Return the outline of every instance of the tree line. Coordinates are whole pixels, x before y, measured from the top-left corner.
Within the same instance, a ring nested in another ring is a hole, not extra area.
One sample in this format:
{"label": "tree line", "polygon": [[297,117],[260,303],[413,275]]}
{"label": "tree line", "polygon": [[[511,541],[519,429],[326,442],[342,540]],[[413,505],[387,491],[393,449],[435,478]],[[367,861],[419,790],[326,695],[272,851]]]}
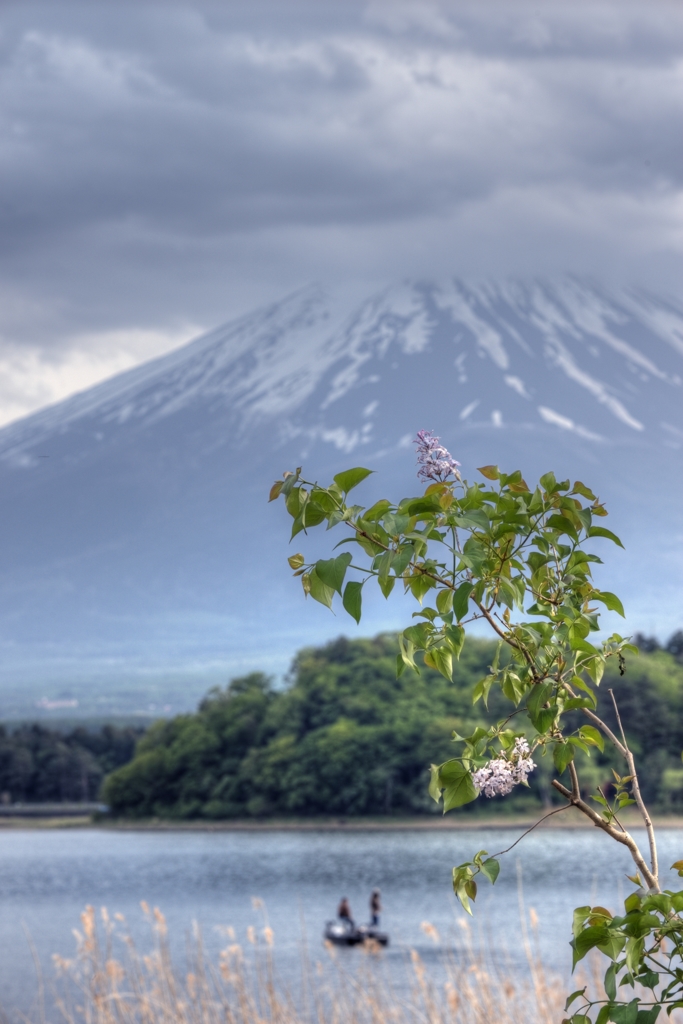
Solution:
{"label": "tree line", "polygon": [[92,801],[98,798],[105,777],[134,757],[137,742],[145,730],[141,728],[106,725],[95,731],[81,726],[64,733],[36,724],[10,729],[0,725],[0,799],[3,803],[30,802]]}
{"label": "tree line", "polygon": [[[205,819],[270,816],[432,814],[436,809],[426,792],[427,767],[452,755],[451,733],[464,733],[509,711],[492,700],[488,716],[481,704],[471,707],[467,687],[487,673],[496,645],[472,638],[467,641],[451,685],[430,668],[395,679],[396,639],[390,634],[367,640],[338,640],[319,648],[306,649],[298,653],[283,689],[258,672],[232,681],[226,688],[210,691],[196,712],[155,723],[150,729],[106,725],[95,730],[82,725],[66,732],[36,724],[0,728],[0,801],[9,802],[106,801],[117,816]],[[642,784],[648,801],[660,810],[683,811],[683,630],[663,644],[643,635],[633,638],[643,654],[628,659],[626,675],[608,674],[601,685],[614,687],[629,740],[644,757]],[[505,801],[505,810],[521,811],[552,802],[551,766],[541,761],[530,779],[530,789]],[[581,773],[609,782],[609,763],[596,754]],[[481,800],[465,813],[480,809]]]}
{"label": "tree line", "polygon": [[[212,819],[243,817],[432,814],[437,810],[427,794],[428,766],[453,756],[452,733],[464,734],[509,714],[512,706],[493,694],[487,710],[481,701],[473,707],[469,695],[473,683],[487,674],[496,650],[495,643],[468,637],[451,684],[430,668],[396,677],[396,637],[382,634],[372,639],[338,639],[322,647],[303,649],[295,659],[285,688],[276,688],[264,674],[254,673],[234,680],[224,689],[211,690],[196,712],[153,724],[138,742],[133,759],[107,777],[101,794],[115,815],[139,818]],[[628,739],[640,756],[642,795],[658,810],[683,810],[683,645],[676,633],[667,647],[651,646],[638,656],[629,656],[624,676],[610,666],[600,686],[614,690]],[[481,798],[460,813],[476,813],[482,809],[517,812],[553,803],[553,765],[540,760],[528,787],[499,803]],[[595,751],[581,772],[587,783],[610,786],[612,778],[610,758]]]}

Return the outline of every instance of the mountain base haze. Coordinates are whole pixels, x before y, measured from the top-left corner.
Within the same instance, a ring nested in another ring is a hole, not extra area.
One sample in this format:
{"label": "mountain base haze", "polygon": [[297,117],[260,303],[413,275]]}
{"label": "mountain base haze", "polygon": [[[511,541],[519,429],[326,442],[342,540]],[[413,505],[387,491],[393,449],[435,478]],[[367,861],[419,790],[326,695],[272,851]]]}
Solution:
{"label": "mountain base haze", "polygon": [[[406,282],[377,293],[355,309],[342,309],[315,286],[221,327],[170,353],[0,430],[2,578],[0,582],[0,685],[6,713],[22,715],[38,701],[78,701],[85,714],[191,708],[208,686],[253,669],[281,674],[298,647],[361,632],[352,621],[305,600],[286,563],[289,527],[281,508],[267,505],[268,488],[283,471],[302,464],[306,478],[324,480],[355,464],[377,470],[358,490],[361,503],[419,492],[411,440],[420,427],[437,432],[472,480],[478,466],[495,462],[508,471],[520,468],[529,482],[547,470],[588,483],[608,505],[609,527],[624,539],[625,552],[604,543],[596,578],[624,599],[628,622],[606,615],[606,626],[666,636],[680,627],[683,602],[680,505],[683,440],[683,306],[639,290],[609,291],[594,282],[568,278],[552,282]],[[406,617],[409,605],[376,595],[366,602],[362,633],[398,628]],[[309,558],[326,552],[337,538],[298,537],[297,545]]]}

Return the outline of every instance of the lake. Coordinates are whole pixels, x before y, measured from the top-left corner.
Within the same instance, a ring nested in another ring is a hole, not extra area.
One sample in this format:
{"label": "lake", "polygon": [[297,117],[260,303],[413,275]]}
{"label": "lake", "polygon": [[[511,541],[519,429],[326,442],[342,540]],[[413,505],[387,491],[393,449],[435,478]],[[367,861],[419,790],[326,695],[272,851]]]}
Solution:
{"label": "lake", "polygon": [[[243,943],[249,927],[264,928],[263,911],[254,908],[253,898],[262,899],[274,939],[275,964],[282,978],[295,977],[300,968],[301,942],[305,941],[312,960],[322,956],[321,933],[325,920],[334,916],[340,896],[348,896],[356,921],[367,921],[369,893],[375,885],[382,889],[382,925],[392,937],[385,961],[401,970],[407,951],[414,948],[432,962],[447,948],[457,954],[467,940],[486,945],[487,956],[523,959],[520,941],[520,876],[526,916],[532,907],[539,918],[538,935],[546,965],[567,975],[570,968],[569,938],[572,907],[594,901],[613,908],[631,888],[624,875],[634,870],[626,851],[595,830],[560,828],[534,831],[503,860],[501,875],[494,888],[482,881],[470,937],[458,922],[464,917],[450,889],[451,868],[484,847],[492,854],[512,844],[519,832],[510,829],[358,831],[322,830],[293,832],[55,830],[39,829],[8,831],[0,834],[0,1001],[6,1012],[29,1011],[36,994],[36,977],[29,937],[48,980],[52,977],[51,954],[72,955],[79,914],[87,903],[123,914],[134,937],[144,946],[149,934],[139,901],[161,908],[167,919],[173,952],[181,962],[186,938],[195,921],[201,927],[208,952],[214,956],[226,943],[226,930],[230,925]],[[659,830],[660,862],[666,867],[683,856],[683,830]],[[439,942],[429,940],[421,926],[426,920],[438,930]],[[681,889],[677,875],[664,875],[663,884]]]}

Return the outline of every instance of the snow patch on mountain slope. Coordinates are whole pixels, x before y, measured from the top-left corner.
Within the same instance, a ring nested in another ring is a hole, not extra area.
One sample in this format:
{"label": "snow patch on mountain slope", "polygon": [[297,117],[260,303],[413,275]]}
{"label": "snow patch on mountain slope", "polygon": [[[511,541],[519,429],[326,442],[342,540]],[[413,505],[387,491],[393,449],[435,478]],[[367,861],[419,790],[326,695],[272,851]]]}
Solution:
{"label": "snow patch on mountain slope", "polygon": [[[384,289],[344,319],[318,287],[307,288],[201,337],[182,348],[2,429],[0,457],[26,469],[34,465],[43,439],[67,434],[77,423],[91,421],[91,437],[101,440],[107,430],[124,431],[158,423],[190,408],[224,408],[236,434],[244,435],[252,424],[273,422],[282,436],[316,437],[347,453],[373,437],[372,414],[348,413],[353,390],[367,384],[364,406],[394,392],[396,382],[434,379],[458,402],[462,423],[498,425],[522,422],[532,429],[528,403],[532,397],[545,409],[577,406],[567,418],[586,440],[598,439],[611,431],[598,412],[604,409],[616,423],[639,435],[671,420],[678,408],[673,392],[682,386],[683,311],[670,303],[639,292],[613,294],[570,278],[560,282],[410,283]],[[481,402],[489,410],[482,420],[472,415]],[[333,407],[338,410],[332,423],[326,419]]]}

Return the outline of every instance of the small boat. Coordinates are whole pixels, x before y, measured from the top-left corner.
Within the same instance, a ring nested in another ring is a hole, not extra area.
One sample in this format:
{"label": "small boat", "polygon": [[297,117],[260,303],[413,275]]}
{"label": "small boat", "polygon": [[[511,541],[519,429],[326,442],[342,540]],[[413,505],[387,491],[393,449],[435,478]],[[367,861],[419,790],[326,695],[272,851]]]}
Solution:
{"label": "small boat", "polygon": [[362,944],[367,941],[376,943],[382,946],[386,946],[390,943],[388,935],[371,925],[361,925],[352,927],[344,921],[336,920],[326,922],[324,933],[324,939],[336,945],[351,946]]}

